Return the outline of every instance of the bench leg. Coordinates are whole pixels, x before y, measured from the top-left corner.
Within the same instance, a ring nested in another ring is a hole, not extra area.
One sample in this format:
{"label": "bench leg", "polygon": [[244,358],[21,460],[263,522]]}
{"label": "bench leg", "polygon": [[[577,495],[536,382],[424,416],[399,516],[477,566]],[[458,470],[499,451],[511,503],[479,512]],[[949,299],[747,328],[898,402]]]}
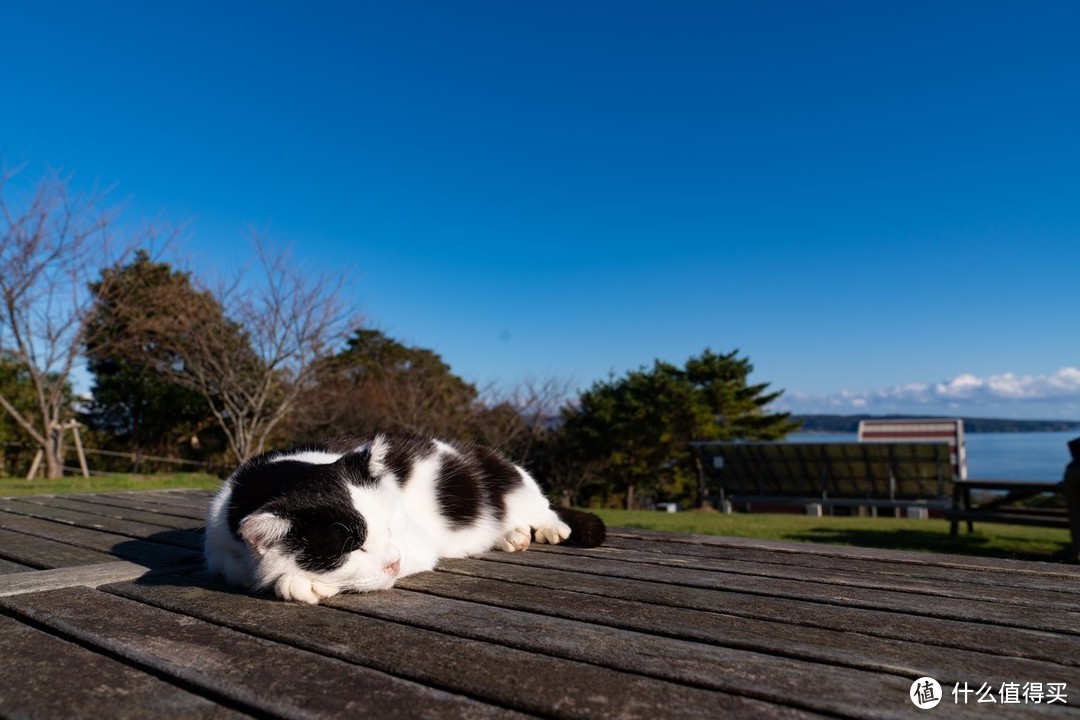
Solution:
{"label": "bench leg", "polygon": [[[966,486],[963,490],[963,504],[965,512],[970,512],[972,506],[971,499],[971,489]],[[967,530],[969,535],[973,533],[973,520],[969,517],[967,521]]]}
{"label": "bench leg", "polygon": [[1070,561],[1080,564],[1080,438],[1076,438],[1068,443],[1073,460],[1065,467],[1063,493],[1067,503],[1072,544]]}

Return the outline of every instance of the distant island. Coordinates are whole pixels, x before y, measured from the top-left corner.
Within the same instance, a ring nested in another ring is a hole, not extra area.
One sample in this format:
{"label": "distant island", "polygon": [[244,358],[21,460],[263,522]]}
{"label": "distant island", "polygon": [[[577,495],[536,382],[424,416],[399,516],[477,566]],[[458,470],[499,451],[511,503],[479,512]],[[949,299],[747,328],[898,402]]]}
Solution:
{"label": "distant island", "polygon": [[[975,418],[963,418],[965,431],[971,433],[1060,432],[1080,429],[1080,421],[1050,420],[1022,420]],[[879,415],[839,415],[814,414],[810,415],[793,415],[792,419],[802,423],[801,432],[857,433],[860,420],[871,419],[938,419],[945,416]]]}

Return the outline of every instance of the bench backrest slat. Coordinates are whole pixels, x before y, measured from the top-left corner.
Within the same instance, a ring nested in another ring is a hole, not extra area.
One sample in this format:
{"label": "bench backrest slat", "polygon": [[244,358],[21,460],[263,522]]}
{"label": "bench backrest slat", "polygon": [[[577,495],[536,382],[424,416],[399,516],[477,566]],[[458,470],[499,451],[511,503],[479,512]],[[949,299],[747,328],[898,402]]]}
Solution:
{"label": "bench backrest slat", "polygon": [[696,442],[691,445],[701,458],[706,470],[727,496],[789,497],[879,500],[883,501],[946,500],[951,492],[951,447],[947,442],[785,443],[714,442]]}

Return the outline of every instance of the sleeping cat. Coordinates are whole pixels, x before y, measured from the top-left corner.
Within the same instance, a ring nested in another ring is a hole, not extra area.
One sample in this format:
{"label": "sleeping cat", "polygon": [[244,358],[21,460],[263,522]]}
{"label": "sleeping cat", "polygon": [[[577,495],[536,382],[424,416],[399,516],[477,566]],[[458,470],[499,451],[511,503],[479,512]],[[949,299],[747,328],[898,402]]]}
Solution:
{"label": "sleeping cat", "polygon": [[362,592],[390,588],[398,578],[434,568],[438,558],[466,556],[497,548],[510,552],[526,550],[531,541],[554,544],[566,542],[585,547],[598,546],[605,538],[605,524],[593,514],[560,508],[553,510],[530,474],[493,450],[477,446],[464,446],[413,435],[379,434],[369,439],[343,439],[292,450],[267,452],[242,464],[224,483],[208,508],[205,549],[208,570],[232,584],[259,590],[271,588],[283,599],[314,603],[342,592]]}

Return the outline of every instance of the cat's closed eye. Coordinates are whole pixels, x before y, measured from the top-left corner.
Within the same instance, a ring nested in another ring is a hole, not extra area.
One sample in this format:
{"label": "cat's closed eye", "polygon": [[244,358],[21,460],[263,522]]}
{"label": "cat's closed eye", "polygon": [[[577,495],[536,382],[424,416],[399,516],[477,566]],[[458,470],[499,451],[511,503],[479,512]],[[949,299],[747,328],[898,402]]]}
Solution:
{"label": "cat's closed eye", "polygon": [[358,551],[363,551],[363,538],[362,534],[357,528],[353,528],[340,523],[336,523],[330,527],[341,550],[342,555]]}

